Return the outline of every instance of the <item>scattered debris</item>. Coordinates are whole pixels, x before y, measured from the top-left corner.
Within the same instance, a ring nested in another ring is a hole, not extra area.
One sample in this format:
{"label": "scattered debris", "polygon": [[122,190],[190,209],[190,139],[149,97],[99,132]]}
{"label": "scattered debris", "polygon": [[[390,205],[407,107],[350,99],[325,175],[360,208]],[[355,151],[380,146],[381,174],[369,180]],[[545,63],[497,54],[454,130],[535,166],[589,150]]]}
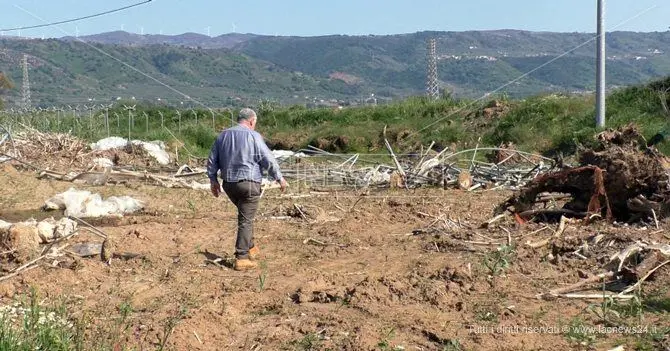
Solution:
{"label": "scattered debris", "polygon": [[[630,298],[627,294],[633,291],[646,280],[659,268],[670,263],[670,245],[646,244],[638,241],[628,246],[619,252],[611,256],[608,262],[604,267],[605,271],[587,278],[574,284],[555,289],[537,296],[541,298],[558,297],[581,290],[588,290],[590,285],[598,283],[602,290],[602,282],[606,283],[604,289],[617,292],[619,293],[611,296],[625,299]],[[584,295],[583,297],[590,297],[590,295]]]}
{"label": "scattered debris", "polygon": [[[360,187],[415,188],[427,186],[442,187],[452,186],[464,188],[464,185],[470,185],[464,190],[471,191],[479,188],[488,189],[507,187],[516,190],[538,175],[548,171],[552,168],[553,160],[545,157],[516,150],[508,151],[515,155],[521,155],[526,162],[507,165],[508,159],[497,163],[489,163],[478,161],[475,157],[478,151],[495,151],[501,148],[480,148],[452,152],[448,147],[438,152],[432,150],[434,142],[426,150],[416,154],[397,155],[386,140],[386,148],[391,158],[392,165],[370,160],[361,160],[360,154],[348,155],[334,154],[312,146],[300,151],[314,157],[318,156],[332,161],[326,162],[317,162],[313,164],[301,163],[296,166],[287,165],[281,170],[285,176],[300,183],[309,184],[313,187]],[[362,162],[369,164],[362,167],[355,167]]]}
{"label": "scattered debris", "polygon": [[11,250],[14,257],[18,261],[25,261],[33,257],[39,253],[39,245],[51,243],[58,239],[71,236],[77,231],[77,223],[67,218],[62,218],[57,221],[52,217],[43,220],[39,222],[34,219],[30,219],[19,223],[10,223],[0,220],[0,245]]}
{"label": "scattered debris", "polygon": [[7,130],[0,127],[0,144],[0,162],[11,160],[40,171],[48,171],[62,174],[66,172],[89,171],[94,169],[117,168],[132,166],[138,167],[163,166],[170,164],[175,158],[170,156],[163,142],[159,141],[147,142],[135,140],[129,144],[126,139],[115,137],[111,140],[104,139],[96,143],[90,144],[68,133],[42,132],[30,127],[21,125],[20,131],[10,134]]}
{"label": "scattered debris", "polygon": [[[137,253],[117,252],[115,242],[112,237],[80,218],[72,216],[62,218],[57,221],[51,217],[38,222],[34,219],[16,223],[11,223],[0,220],[0,255],[4,258],[0,271],[7,273],[0,277],[0,281],[4,281],[36,267],[44,260],[52,260],[49,266],[73,269],[80,267],[79,257],[87,257],[98,256],[109,265],[113,257],[125,260],[140,258],[145,258],[145,256]],[[78,234],[83,229],[103,239],[102,243],[83,242],[71,245],[65,241]],[[9,269],[13,263],[15,268]]]}

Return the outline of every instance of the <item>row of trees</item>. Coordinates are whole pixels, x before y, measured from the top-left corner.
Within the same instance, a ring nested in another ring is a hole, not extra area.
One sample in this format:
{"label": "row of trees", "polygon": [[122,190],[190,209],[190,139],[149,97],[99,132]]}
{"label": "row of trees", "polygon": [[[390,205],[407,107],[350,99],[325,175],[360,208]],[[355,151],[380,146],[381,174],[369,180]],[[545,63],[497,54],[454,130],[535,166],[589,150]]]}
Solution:
{"label": "row of trees", "polygon": [[9,79],[3,72],[0,72],[0,109],[4,108],[3,107],[3,103],[2,96],[5,91],[11,89],[13,86],[12,82]]}

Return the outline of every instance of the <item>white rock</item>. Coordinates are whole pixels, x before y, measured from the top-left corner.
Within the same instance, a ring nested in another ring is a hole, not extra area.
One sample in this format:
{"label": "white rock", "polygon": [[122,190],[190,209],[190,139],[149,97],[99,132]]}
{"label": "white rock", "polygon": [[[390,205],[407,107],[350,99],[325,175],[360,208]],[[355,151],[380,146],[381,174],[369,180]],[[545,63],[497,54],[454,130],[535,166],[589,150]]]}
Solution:
{"label": "white rock", "polygon": [[56,227],[54,233],[54,238],[58,238],[70,235],[77,230],[77,222],[73,221],[68,218],[62,218],[56,222]]}
{"label": "white rock", "polygon": [[55,235],[56,223],[53,217],[44,220],[38,223],[37,226],[38,234],[40,238],[42,243],[47,243],[54,239]]}
{"label": "white rock", "polygon": [[0,229],[9,229],[13,224],[2,220],[0,220]]}

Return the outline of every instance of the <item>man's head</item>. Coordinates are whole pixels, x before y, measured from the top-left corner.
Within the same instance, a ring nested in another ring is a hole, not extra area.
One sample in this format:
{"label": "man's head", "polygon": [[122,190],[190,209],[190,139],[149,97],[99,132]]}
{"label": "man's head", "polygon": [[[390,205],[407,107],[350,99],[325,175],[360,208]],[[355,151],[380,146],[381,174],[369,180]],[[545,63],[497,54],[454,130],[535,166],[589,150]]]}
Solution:
{"label": "man's head", "polygon": [[255,129],[257,118],[255,111],[249,108],[243,108],[239,113],[237,118],[237,122],[246,126],[253,130]]}

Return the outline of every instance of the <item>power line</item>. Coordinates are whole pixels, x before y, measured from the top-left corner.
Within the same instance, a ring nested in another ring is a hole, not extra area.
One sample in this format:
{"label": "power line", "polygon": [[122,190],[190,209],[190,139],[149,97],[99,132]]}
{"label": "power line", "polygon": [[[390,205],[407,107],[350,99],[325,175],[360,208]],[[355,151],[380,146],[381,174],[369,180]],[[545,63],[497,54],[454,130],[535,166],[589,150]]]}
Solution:
{"label": "power line", "polygon": [[76,18],[62,21],[30,26],[16,27],[14,28],[0,29],[0,32],[39,28],[73,22],[100,16],[124,10],[151,2],[153,0],[146,0],[142,2],[111,10],[86,16]]}
{"label": "power line", "polygon": [[[175,88],[163,82],[140,70],[118,58],[95,46],[81,39],[77,38],[77,40],[83,44],[116,61],[128,68],[162,85],[185,98],[187,100],[193,101],[195,103],[202,106],[207,109],[211,111],[212,108],[197,100]],[[16,7],[30,15],[38,20],[45,21],[44,19],[37,15],[15,4]],[[60,27],[56,28],[68,36],[72,34],[64,30]]]}

